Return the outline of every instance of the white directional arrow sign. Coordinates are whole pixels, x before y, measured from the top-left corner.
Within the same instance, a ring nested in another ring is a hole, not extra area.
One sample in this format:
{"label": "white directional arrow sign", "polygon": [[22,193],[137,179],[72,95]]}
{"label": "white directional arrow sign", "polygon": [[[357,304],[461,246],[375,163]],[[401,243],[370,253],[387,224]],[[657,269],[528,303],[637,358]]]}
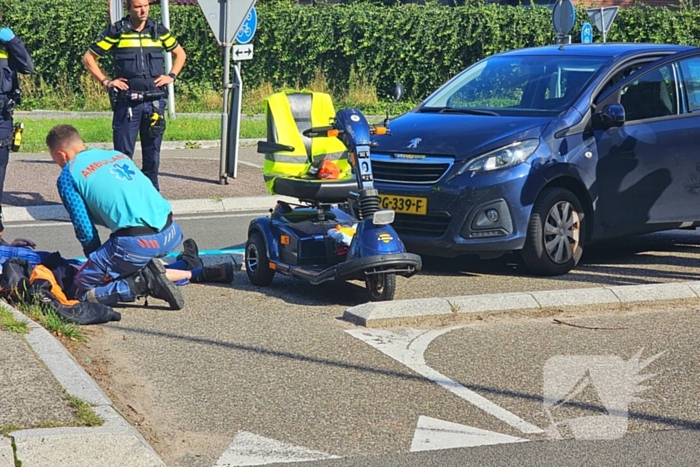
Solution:
{"label": "white directional arrow sign", "polygon": [[214,467],[257,466],[274,463],[287,463],[340,458],[323,452],[314,451],[303,447],[285,443],[248,432],[239,432],[229,447],[222,455]]}
{"label": "white directional arrow sign", "polygon": [[469,447],[509,443],[524,442],[529,440],[503,434],[424,416],[420,416],[411,446],[411,452]]}
{"label": "white directional arrow sign", "polygon": [[232,52],[233,60],[236,61],[245,60],[249,60],[253,58],[253,44],[246,44],[244,45],[234,45]]}
{"label": "white directional arrow sign", "polygon": [[207,21],[220,45],[232,43],[235,36],[248,15],[256,0],[198,0],[198,3]]}

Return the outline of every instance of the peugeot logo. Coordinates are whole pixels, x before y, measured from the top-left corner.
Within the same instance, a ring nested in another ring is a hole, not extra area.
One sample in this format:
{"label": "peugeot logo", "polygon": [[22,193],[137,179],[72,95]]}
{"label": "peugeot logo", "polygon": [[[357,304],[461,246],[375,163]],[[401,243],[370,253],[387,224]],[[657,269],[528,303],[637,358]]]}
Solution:
{"label": "peugeot logo", "polygon": [[410,149],[415,149],[419,145],[422,140],[421,138],[415,138],[411,140],[410,139],[409,145],[406,147]]}

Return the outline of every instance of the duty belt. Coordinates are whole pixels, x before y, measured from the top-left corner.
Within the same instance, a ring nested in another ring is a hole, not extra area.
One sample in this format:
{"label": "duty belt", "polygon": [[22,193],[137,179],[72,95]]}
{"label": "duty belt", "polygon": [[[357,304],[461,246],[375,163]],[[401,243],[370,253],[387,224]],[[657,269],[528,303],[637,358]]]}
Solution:
{"label": "duty belt", "polygon": [[130,91],[116,90],[115,95],[118,100],[123,100],[133,102],[146,102],[158,100],[167,94],[163,91]]}
{"label": "duty belt", "polygon": [[7,147],[12,145],[13,137],[12,133],[9,137],[3,140],[0,140],[0,148],[2,148]]}
{"label": "duty belt", "polygon": [[112,233],[109,237],[118,237],[133,236],[131,237],[154,235],[162,232],[172,225],[172,211],[168,216],[166,223],[163,228],[159,229],[154,228],[149,226],[145,226],[129,227],[120,229]]}

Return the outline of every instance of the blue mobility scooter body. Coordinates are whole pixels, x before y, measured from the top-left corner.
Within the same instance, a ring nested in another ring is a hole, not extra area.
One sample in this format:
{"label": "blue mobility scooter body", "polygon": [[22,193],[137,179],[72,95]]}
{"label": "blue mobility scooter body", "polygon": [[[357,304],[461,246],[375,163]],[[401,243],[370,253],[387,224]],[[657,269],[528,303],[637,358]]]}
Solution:
{"label": "blue mobility scooter body", "polygon": [[[392,226],[394,211],[380,209],[378,193],[374,189],[370,157],[371,135],[375,132],[384,132],[387,128],[370,125],[358,109],[342,109],[337,112],[331,126],[313,127],[299,130],[308,138],[338,137],[347,149],[351,172],[339,180],[320,180],[315,176],[281,176],[274,179],[273,193],[300,199],[300,204],[278,201],[270,216],[255,219],[250,223],[245,255],[246,273],[253,284],[264,286],[270,284],[275,273],[296,277],[315,285],[330,280],[364,280],[369,299],[375,301],[393,299],[396,287],[396,275],[410,277],[421,269],[422,262],[420,256],[408,253]],[[274,142],[260,141],[257,150],[268,155],[272,152],[292,151],[294,147]]]}

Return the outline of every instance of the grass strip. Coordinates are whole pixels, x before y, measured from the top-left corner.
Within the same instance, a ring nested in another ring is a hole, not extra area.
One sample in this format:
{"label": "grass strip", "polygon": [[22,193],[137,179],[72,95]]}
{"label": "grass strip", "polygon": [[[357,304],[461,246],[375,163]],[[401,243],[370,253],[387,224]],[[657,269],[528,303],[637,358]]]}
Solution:
{"label": "grass strip", "polygon": [[[103,143],[112,141],[112,122],[111,117],[71,118],[35,118],[23,117],[15,120],[24,123],[25,127],[20,152],[47,152],[45,141],[46,136],[52,127],[61,124],[68,124],[74,126],[80,133],[86,143]],[[183,141],[188,142],[202,140],[219,140],[221,136],[221,119],[212,118],[179,117],[173,120],[167,119],[164,141]],[[266,135],[266,121],[258,119],[241,119],[239,138],[259,138],[264,139]]]}
{"label": "grass strip", "polygon": [[10,332],[21,334],[25,334],[29,332],[29,329],[27,323],[20,321],[8,310],[4,306],[0,306],[0,329]]}
{"label": "grass strip", "polygon": [[62,318],[47,304],[41,303],[37,298],[31,302],[19,301],[14,304],[16,308],[41,325],[50,332],[60,338],[64,338],[70,341],[77,342],[85,342],[86,339],[81,329],[77,324],[66,321]]}

